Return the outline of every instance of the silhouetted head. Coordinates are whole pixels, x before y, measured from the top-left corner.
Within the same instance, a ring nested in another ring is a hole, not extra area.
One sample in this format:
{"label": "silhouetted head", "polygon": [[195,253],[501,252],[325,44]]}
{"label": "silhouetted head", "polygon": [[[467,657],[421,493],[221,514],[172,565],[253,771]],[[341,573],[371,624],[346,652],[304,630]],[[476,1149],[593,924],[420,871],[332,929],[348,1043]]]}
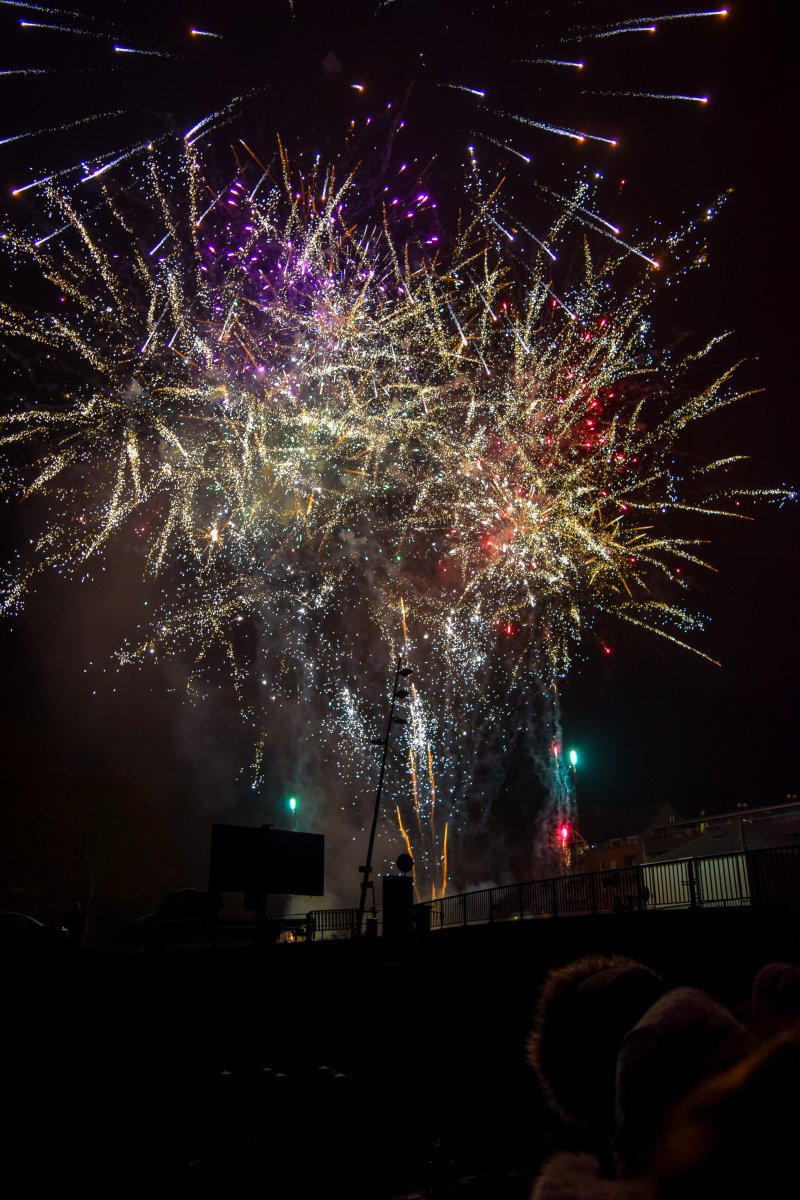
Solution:
{"label": "silhouetted head", "polygon": [[729,1068],[702,1083],[673,1110],[666,1123],[651,1164],[642,1181],[643,1200],[703,1200],[722,1195],[727,1200],[758,1200],[789,1195],[796,1190],[796,1144],[800,1118],[800,1026],[789,1027]]}
{"label": "silhouetted head", "polygon": [[647,1161],[652,1148],[658,1140],[666,1114],[702,1081],[737,1062],[752,1049],[752,1038],[729,1010],[708,994],[698,989],[685,987],[671,990],[656,1001],[622,1040],[617,1061],[616,1099],[617,1122],[613,1148],[616,1171],[622,1177],[636,1176]]}
{"label": "silhouetted head", "polygon": [[544,982],[538,1002],[533,1031],[528,1041],[528,1058],[538,1077],[550,1105],[563,1119],[581,1122],[605,1134],[613,1130],[616,1059],[621,1040],[664,991],[663,980],[650,968],[627,957],[591,955],[550,972]]}
{"label": "silhouetted head", "polygon": [[800,967],[784,962],[775,962],[765,965],[756,975],[753,984],[751,1003],[752,1016],[756,1028],[763,1032],[772,1032],[789,1022],[800,1019]]}

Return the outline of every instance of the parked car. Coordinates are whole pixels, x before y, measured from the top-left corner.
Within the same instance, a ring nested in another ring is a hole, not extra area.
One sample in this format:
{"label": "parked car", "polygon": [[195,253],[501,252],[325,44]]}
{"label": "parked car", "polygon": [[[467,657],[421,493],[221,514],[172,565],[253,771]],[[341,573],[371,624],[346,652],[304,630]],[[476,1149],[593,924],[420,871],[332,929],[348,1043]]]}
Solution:
{"label": "parked car", "polygon": [[64,952],[70,949],[70,938],[66,928],[47,925],[28,915],[15,912],[0,912],[0,954],[14,953],[33,954],[48,954]]}

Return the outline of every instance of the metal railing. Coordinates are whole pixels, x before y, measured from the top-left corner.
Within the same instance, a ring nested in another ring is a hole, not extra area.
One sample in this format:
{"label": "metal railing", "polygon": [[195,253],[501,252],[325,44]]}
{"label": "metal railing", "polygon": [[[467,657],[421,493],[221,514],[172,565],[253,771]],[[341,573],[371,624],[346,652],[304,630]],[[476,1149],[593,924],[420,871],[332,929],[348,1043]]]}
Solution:
{"label": "metal railing", "polygon": [[358,920],[358,908],[347,908],[345,909],[336,909],[314,910],[309,912],[306,917],[307,935],[312,941],[316,934],[335,933],[347,933],[351,938],[355,936]]}
{"label": "metal railing", "polygon": [[584,874],[577,873],[449,896],[415,905],[416,929],[423,931],[481,923],[563,915],[589,915],[647,911],[731,907],[800,902],[800,845],[698,858],[655,862]]}

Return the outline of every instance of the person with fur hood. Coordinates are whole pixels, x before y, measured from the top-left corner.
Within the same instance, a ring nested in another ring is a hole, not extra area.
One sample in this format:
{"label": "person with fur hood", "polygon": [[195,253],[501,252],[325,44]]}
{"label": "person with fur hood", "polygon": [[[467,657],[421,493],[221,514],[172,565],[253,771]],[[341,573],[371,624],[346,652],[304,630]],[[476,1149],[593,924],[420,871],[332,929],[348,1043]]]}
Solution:
{"label": "person with fur hood", "polygon": [[588,956],[549,973],[543,986],[527,1054],[551,1107],[561,1117],[562,1127],[549,1141],[540,1157],[542,1165],[531,1200],[640,1200],[644,1171],[658,1143],[665,1115],[700,1082],[738,1061],[751,1045],[748,1033],[724,1007],[707,994],[691,987],[667,990],[662,979],[646,965],[620,956]]}

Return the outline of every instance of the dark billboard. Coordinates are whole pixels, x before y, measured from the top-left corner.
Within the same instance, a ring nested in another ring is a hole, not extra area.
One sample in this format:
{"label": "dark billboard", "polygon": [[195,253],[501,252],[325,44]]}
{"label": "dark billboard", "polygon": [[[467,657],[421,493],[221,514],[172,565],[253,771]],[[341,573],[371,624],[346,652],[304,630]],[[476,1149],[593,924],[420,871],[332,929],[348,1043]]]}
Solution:
{"label": "dark billboard", "polygon": [[268,828],[213,824],[212,828],[209,879],[209,890],[213,892],[237,892],[255,895],[324,895],[324,836]]}

